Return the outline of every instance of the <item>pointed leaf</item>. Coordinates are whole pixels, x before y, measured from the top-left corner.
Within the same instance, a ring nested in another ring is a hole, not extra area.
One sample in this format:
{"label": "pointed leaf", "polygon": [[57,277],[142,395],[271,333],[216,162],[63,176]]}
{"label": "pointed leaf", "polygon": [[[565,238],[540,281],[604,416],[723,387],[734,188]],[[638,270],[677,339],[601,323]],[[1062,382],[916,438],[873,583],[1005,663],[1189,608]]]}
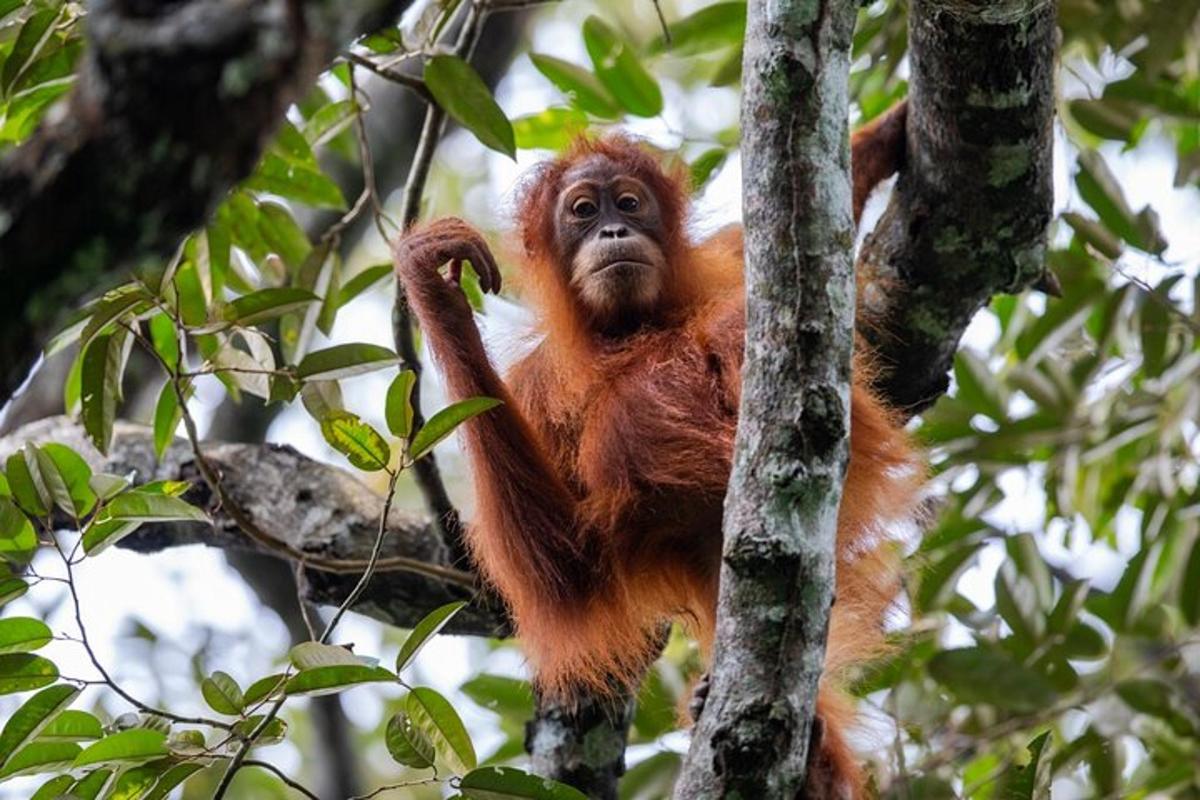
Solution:
{"label": "pointed leaf", "polygon": [[514,159],[516,150],[513,130],[510,122],[493,98],[490,90],[475,70],[464,59],[451,55],[434,55],[426,60],[424,71],[425,84],[441,108],[476,136],[486,146]]}
{"label": "pointed leaf", "polygon": [[245,706],[245,698],[236,681],[227,673],[220,671],[215,671],[210,677],[204,678],[201,684],[201,693],[206,703],[217,713],[228,715],[238,715]]}
{"label": "pointed leaf", "polygon": [[101,764],[127,765],[139,763],[169,755],[166,745],[167,737],[165,733],[147,728],[134,728],[110,735],[84,749],[75,759],[73,766],[77,767]]}
{"label": "pointed leaf", "polygon": [[43,742],[33,741],[11,756],[0,771],[0,781],[16,776],[60,771],[71,766],[81,750],[78,744],[66,742]]}
{"label": "pointed leaf", "polygon": [[427,642],[434,636],[466,605],[466,601],[456,601],[440,607],[429,613],[413,628],[411,633],[401,646],[397,659],[396,666],[397,674],[412,662]]}
{"label": "pointed leaf", "polygon": [[102,726],[98,718],[86,711],[74,709],[67,709],[60,712],[36,737],[40,740],[67,741],[79,742],[84,741],[97,740],[103,737],[104,733]]}
{"label": "pointed leaf", "polygon": [[53,639],[53,635],[49,627],[40,620],[29,617],[9,617],[0,619],[0,653],[9,653],[26,652],[43,647]]}
{"label": "pointed leaf", "polygon": [[434,763],[436,752],[433,743],[425,733],[417,727],[405,712],[398,712],[388,722],[385,737],[386,746],[393,759],[403,765],[417,769],[429,768]]}
{"label": "pointed leaf", "polygon": [[46,658],[29,654],[0,654],[0,694],[8,694],[28,691],[50,685],[58,679],[59,675],[57,666]]}
{"label": "pointed leaf", "polygon": [[364,343],[351,343],[331,347],[310,353],[297,366],[297,377],[303,380],[335,380],[389,367],[400,361],[392,350],[376,345]]}
{"label": "pointed leaf", "polygon": [[239,297],[225,306],[222,315],[225,322],[245,327],[254,325],[306,307],[321,299],[310,290],[299,288],[265,288]]}
{"label": "pointed leaf", "polygon": [[417,687],[410,692],[405,701],[405,708],[413,723],[431,739],[439,756],[456,772],[463,773],[475,768],[477,761],[475,751],[465,727],[457,713],[447,699],[431,688]]}
{"label": "pointed leaf", "polygon": [[570,62],[548,55],[531,53],[530,58],[536,68],[557,87],[571,98],[575,105],[584,111],[606,119],[614,119],[620,115],[621,109],[616,100],[600,80],[592,72]]}
{"label": "pointed leaf", "polygon": [[410,458],[415,461],[428,453],[437,444],[447,437],[462,423],[501,404],[499,399],[485,397],[473,397],[454,404],[437,412],[417,433],[412,439],[409,449]]}
{"label": "pointed leaf", "polygon": [[10,756],[38,735],[53,719],[58,713],[69,706],[80,693],[81,689],[65,684],[60,684],[43,689],[31,697],[15,711],[6,723],[0,735],[0,764],[4,764]]}
{"label": "pointed leaf", "polygon": [[347,665],[354,666],[360,666],[364,664],[363,660],[345,647],[311,641],[298,644],[289,651],[289,660],[298,670],[305,670],[319,667]]}
{"label": "pointed leaf", "polygon": [[104,513],[107,519],[127,521],[149,522],[168,521],[180,521],[211,522],[204,511],[177,497],[166,494],[149,493],[142,488],[119,495],[111,500],[105,508]]}
{"label": "pointed leaf", "polygon": [[411,401],[412,392],[417,380],[416,374],[411,370],[402,370],[390,384],[386,395],[385,412],[385,418],[390,432],[394,435],[401,438],[408,438],[412,432],[413,412]]}
{"label": "pointed leaf", "polygon": [[355,415],[346,411],[331,411],[321,422],[321,430],[324,437],[329,444],[344,455],[357,468],[366,471],[379,471],[387,468],[391,456],[390,449],[386,441],[375,429]]}
{"label": "pointed leaf", "polygon": [[396,676],[384,668],[357,664],[319,667],[302,671],[289,680],[285,686],[285,693],[289,695],[320,695],[336,693],[360,684],[376,682],[395,682]]}
{"label": "pointed leaf", "polygon": [[591,16],[584,22],[583,31],[585,44],[597,75],[610,92],[629,112],[638,116],[649,117],[657,116],[663,109],[663,98],[658,84],[639,61],[632,47],[610,26],[596,16]]}

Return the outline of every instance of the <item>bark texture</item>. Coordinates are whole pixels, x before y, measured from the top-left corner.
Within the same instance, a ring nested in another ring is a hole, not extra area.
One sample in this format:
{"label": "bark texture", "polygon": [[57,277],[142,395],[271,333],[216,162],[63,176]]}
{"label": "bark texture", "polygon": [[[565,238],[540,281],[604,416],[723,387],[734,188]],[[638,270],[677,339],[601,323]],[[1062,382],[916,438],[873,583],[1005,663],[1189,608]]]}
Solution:
{"label": "bark texture", "polygon": [[593,800],[617,800],[618,780],[625,770],[624,752],[636,706],[634,698],[605,698],[590,696],[570,706],[538,698],[534,719],[527,724],[525,748],[531,757],[532,772],[566,783],[584,792]]}
{"label": "bark texture", "polygon": [[751,0],[748,6],[742,108],[743,195],[747,305],[746,358],[733,470],[726,502],[716,641],[709,696],[697,725],[675,796],[681,800],[729,797],[793,800],[802,788],[833,592],[837,511],[848,457],[850,374],[854,314],[853,237],[848,138],[848,56],[858,4],[852,0]]}
{"label": "bark texture", "polygon": [[958,342],[973,316],[998,292],[1016,293],[1037,283],[1045,275],[1046,231],[1053,214],[1052,139],[1057,36],[1054,4],[1049,0],[914,0],[909,9],[910,80],[907,163],[886,212],[864,245],[860,263],[880,289],[865,292],[866,309],[877,319],[863,331],[878,355],[883,371],[877,387],[890,404],[913,415],[929,407],[946,389]]}
{"label": "bark texture", "polygon": [[[203,452],[222,475],[222,484],[230,498],[263,532],[307,554],[340,559],[366,559],[373,544],[384,500],[347,472],[315,461],[284,445],[207,443]],[[161,479],[184,480],[194,483],[186,499],[208,511],[214,525],[184,523],[146,524],[118,546],[146,553],[192,544],[261,552],[259,546],[240,531],[226,510],[218,506],[201,479],[189,445],[181,439],[171,446],[160,464],[155,463],[151,430],[140,426],[118,422],[107,458],[90,445],[81,428],[66,417],[54,417],[28,425],[0,439],[0,458],[5,458],[25,443],[62,442],[79,452],[95,471],[134,475],[138,482]],[[398,570],[377,573],[354,610],[394,625],[410,628],[430,610],[457,599],[474,600],[447,625],[447,633],[503,637],[510,631],[503,610],[485,605],[475,593],[424,576]],[[449,566],[447,550],[427,517],[392,508],[383,557],[406,556],[435,566]],[[333,573],[311,568],[305,570],[305,596],[315,603],[338,604],[344,599],[360,576],[350,573]]]}
{"label": "bark texture", "polygon": [[201,223],[229,187],[249,173],[285,111],[336,52],[358,34],[371,31],[399,15],[412,0],[182,0],[165,4],[136,0],[92,0],[87,19],[88,47],[75,90],[66,104],[52,111],[34,137],[0,161],[0,279],[7,289],[0,300],[0,404],[22,383],[36,358],[41,339],[68,298],[74,299],[114,270],[172,253],[182,236]]}

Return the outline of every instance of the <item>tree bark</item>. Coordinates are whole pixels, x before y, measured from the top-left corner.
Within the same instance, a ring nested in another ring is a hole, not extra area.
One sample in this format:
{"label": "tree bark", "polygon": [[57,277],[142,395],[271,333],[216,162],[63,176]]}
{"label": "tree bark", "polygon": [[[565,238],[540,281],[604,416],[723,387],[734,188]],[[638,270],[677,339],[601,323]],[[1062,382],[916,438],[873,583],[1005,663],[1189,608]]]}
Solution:
{"label": "tree bark", "polygon": [[31,139],[0,161],[0,278],[7,289],[0,300],[0,404],[12,396],[37,358],[38,346],[65,301],[109,272],[147,259],[168,257],[186,233],[201,223],[229,187],[249,173],[288,105],[306,89],[333,55],[354,37],[396,18],[412,0],[364,0],[352,3],[329,3],[316,0],[183,0],[166,4],[133,0],[93,0],[87,17],[88,47],[75,91],[65,106],[52,111]]}
{"label": "tree bark", "polygon": [[587,794],[591,800],[616,800],[619,777],[625,772],[624,752],[636,706],[636,699],[632,697],[603,697],[590,695],[569,706],[538,697],[534,719],[526,726],[526,750],[530,754],[533,772],[568,784]]}
{"label": "tree bark", "polygon": [[833,593],[837,513],[848,456],[850,372],[854,317],[853,238],[848,137],[848,80],[850,45],[858,4],[852,0],[829,0],[823,3],[751,0],[748,5],[742,107],[742,136],[747,318],[743,389],[732,476],[726,501],[715,651],[708,699],[698,722],[675,795],[680,800],[725,797],[794,799],[804,785],[808,747]]}
{"label": "tree bark", "polygon": [[1040,281],[1045,275],[1046,230],[1053,213],[1052,157],[1057,31],[1052,0],[916,0],[910,5],[909,38],[911,66],[906,164],[886,211],[864,245],[859,264],[872,279],[863,301],[871,321],[863,330],[883,369],[877,388],[890,404],[912,416],[927,408],[946,391],[957,346],[971,318],[999,292],[1016,293]]}

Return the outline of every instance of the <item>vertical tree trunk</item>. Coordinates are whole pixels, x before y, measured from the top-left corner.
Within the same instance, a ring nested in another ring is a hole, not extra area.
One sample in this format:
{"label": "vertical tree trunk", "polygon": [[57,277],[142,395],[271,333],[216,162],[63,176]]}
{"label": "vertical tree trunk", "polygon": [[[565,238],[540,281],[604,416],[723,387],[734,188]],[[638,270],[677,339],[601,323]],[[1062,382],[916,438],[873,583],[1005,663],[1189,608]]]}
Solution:
{"label": "vertical tree trunk", "polygon": [[834,586],[836,519],[848,457],[849,399],[854,297],[848,133],[848,76],[850,44],[858,4],[852,0],[751,0],[748,7],[742,109],[742,142],[747,304],[746,358],[734,465],[726,505],[716,648],[707,703],[696,728],[676,794],[679,800],[710,797],[795,798],[802,787]]}

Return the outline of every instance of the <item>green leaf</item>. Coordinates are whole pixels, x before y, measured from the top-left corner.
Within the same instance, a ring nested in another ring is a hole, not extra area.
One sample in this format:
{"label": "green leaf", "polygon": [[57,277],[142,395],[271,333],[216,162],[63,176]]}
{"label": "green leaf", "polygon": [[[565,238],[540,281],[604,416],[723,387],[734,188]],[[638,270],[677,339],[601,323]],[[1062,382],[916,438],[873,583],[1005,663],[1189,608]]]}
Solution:
{"label": "green leaf", "polygon": [[971,407],[971,411],[984,414],[994,420],[1003,422],[1007,419],[1006,402],[1001,384],[997,379],[995,371],[991,369],[984,359],[969,349],[964,349],[959,351],[955,359],[954,368],[959,398]]}
{"label": "green leaf", "polygon": [[29,617],[7,617],[0,620],[0,654],[9,653],[27,652],[41,648],[53,639],[53,635],[49,627],[40,620]]}
{"label": "green leaf", "polygon": [[78,696],[81,690],[71,685],[59,684],[43,689],[31,697],[15,711],[6,723],[0,735],[0,764],[5,764],[10,756],[38,735],[53,719],[60,712],[71,704]]}
{"label": "green leaf", "polygon": [[236,681],[227,673],[220,671],[216,671],[209,677],[204,678],[201,683],[201,692],[205,701],[212,709],[218,713],[231,716],[239,714],[245,706],[245,698]]}
{"label": "green leaf", "polygon": [[96,800],[102,796],[115,781],[117,776],[113,769],[93,769],[71,787],[69,795],[72,799],[77,798],[81,800]]}
{"label": "green leaf", "polygon": [[222,315],[224,321],[246,327],[260,323],[306,307],[310,304],[321,300],[317,295],[307,289],[283,287],[262,289],[237,298],[229,303],[224,309]]}
{"label": "green leaf", "polygon": [[410,458],[415,461],[428,453],[440,442],[448,436],[462,423],[501,404],[499,399],[485,397],[473,397],[456,403],[437,412],[416,434],[412,439],[409,449]]}
{"label": "green leaf", "polygon": [[436,753],[433,743],[427,735],[415,725],[410,717],[404,712],[398,712],[389,720],[385,735],[385,741],[388,751],[396,762],[415,769],[424,769],[433,765]]}
{"label": "green leaf", "polygon": [[28,800],[61,800],[62,797],[69,796],[68,791],[74,782],[74,778],[70,775],[59,775],[42,784]]}
{"label": "green leaf", "polygon": [[81,372],[81,391],[82,421],[86,432],[93,443],[101,453],[107,455],[116,409],[122,398],[122,378],[133,340],[126,329],[118,328],[112,332],[99,335],[83,353]]}
{"label": "green leaf", "polygon": [[999,649],[981,646],[939,651],[929,662],[929,674],[964,702],[989,704],[1002,709],[1024,712],[1041,710],[1052,705],[1056,697],[1055,691],[1041,674],[1030,669]]}
{"label": "green leaf", "polygon": [[327,442],[336,450],[346,456],[352,465],[364,471],[379,471],[387,468],[391,455],[390,448],[382,436],[371,426],[349,411],[331,411],[320,423],[322,433]]}
{"label": "green leaf", "polygon": [[346,209],[346,201],[336,182],[321,172],[315,164],[309,165],[283,158],[276,152],[267,152],[261,161],[258,169],[243,185],[248,188],[267,192],[317,208],[327,208],[341,211]]}
{"label": "green leaf", "polygon": [[297,377],[303,380],[335,380],[386,368],[399,362],[397,355],[390,349],[376,345],[364,343],[350,343],[335,346],[312,352],[305,356],[297,367]]}
{"label": "green leaf", "polygon": [[278,255],[290,269],[297,270],[313,249],[307,235],[285,207],[273,202],[260,202],[257,223],[262,238],[271,251]]}
{"label": "green leaf", "polygon": [[42,742],[34,741],[12,755],[0,771],[0,780],[6,780],[11,777],[59,771],[70,767],[82,749],[78,744],[63,742]]}
{"label": "green leaf", "polygon": [[117,496],[108,503],[103,512],[106,519],[143,522],[180,521],[190,521],[207,523],[212,522],[202,510],[178,498],[167,494],[148,493],[143,487]]}
{"label": "green leaf", "polygon": [[[28,590],[29,586],[25,581],[16,578],[0,579],[0,607],[24,595]],[[30,531],[32,536],[32,527]]]}
{"label": "green leaf", "polygon": [[[283,719],[275,718],[266,724],[255,740],[255,746],[267,746],[281,742],[286,738],[287,724]],[[266,715],[260,714],[248,717],[234,724],[233,731],[246,737],[250,737],[266,719]]]}
{"label": "green leaf", "polygon": [[21,652],[20,654],[0,654],[0,694],[9,694],[39,689],[55,682],[59,676],[58,667],[46,658]]}
{"label": "green leaf", "polygon": [[460,718],[448,700],[431,688],[417,687],[410,692],[405,701],[405,707],[414,724],[430,738],[439,756],[457,773],[463,773],[475,768],[477,760],[470,738]]}
{"label": "green leaf", "polygon": [[[32,524],[22,511],[9,499],[0,497],[0,557],[6,561],[20,565],[28,564],[38,546],[38,540]],[[8,591],[16,594],[7,598],[6,602],[24,593],[25,589],[19,590],[11,584],[9,579],[3,582],[8,586]]]}
{"label": "green leaf", "polygon": [[390,432],[395,436],[406,439],[411,435],[413,419],[413,410],[411,402],[411,395],[417,380],[416,374],[411,370],[402,370],[391,383],[387,391],[385,405],[385,419]]}
{"label": "green leaf", "polygon": [[289,660],[300,671],[321,667],[347,665],[354,666],[360,666],[364,664],[363,660],[345,647],[313,641],[299,643],[289,651]]}
{"label": "green leaf", "polygon": [[142,522],[110,519],[103,520],[93,519],[84,530],[82,540],[82,545],[86,555],[94,556],[134,532],[141,526]]}
{"label": "green leaf", "polygon": [[475,70],[463,59],[450,55],[434,55],[426,60],[424,70],[424,82],[440,107],[477,137],[486,146],[515,159],[516,150],[514,133],[510,122],[493,98],[490,90]]}
{"label": "green leaf", "polygon": [[38,735],[39,740],[68,741],[87,741],[101,739],[104,734],[102,726],[98,718],[86,711],[73,709],[67,709],[60,712]]}
{"label": "green leaf", "polygon": [[1050,734],[1048,730],[1033,740],[1028,747],[1029,759],[1027,763],[1012,767],[1004,773],[999,782],[994,796],[996,800],[1034,800],[1050,797],[1050,760],[1043,761]]}
{"label": "green leaf", "polygon": [[178,402],[178,398],[173,382],[169,380],[163,385],[156,403],[153,421],[153,432],[155,456],[160,462],[166,450],[174,440],[179,425],[182,420],[182,409]]}
{"label": "green leaf", "polygon": [[584,42],[597,75],[601,81],[626,110],[637,116],[654,117],[663,111],[663,98],[658,84],[639,61],[632,47],[610,26],[596,16],[589,16],[583,26]]}
{"label": "green leaf", "polygon": [[40,471],[31,467],[31,461],[36,465],[34,445],[26,444],[18,451],[9,456],[6,463],[6,474],[12,498],[24,512],[34,516],[44,517],[49,514],[52,499],[47,488],[42,481]]}
{"label": "green leaf", "polygon": [[1166,246],[1155,222],[1149,225],[1129,208],[1122,188],[1101,154],[1092,150],[1082,150],[1078,157],[1079,170],[1076,175],[1076,185],[1082,198],[1096,211],[1106,228],[1133,246],[1153,254],[1161,254]]}
{"label": "green leaf", "polygon": [[665,50],[676,56],[687,56],[740,45],[744,38],[746,22],[746,2],[719,2],[704,7],[686,17],[669,24],[670,42],[669,46],[664,36],[657,37],[649,48],[652,53],[659,53]]}
{"label": "green leaf", "polygon": [[616,100],[596,75],[584,68],[567,61],[547,55],[531,53],[530,58],[536,68],[557,87],[569,96],[575,105],[584,111],[606,119],[612,119],[620,116],[621,110]]}
{"label": "green leaf", "polygon": [[130,480],[124,477],[107,473],[99,473],[91,476],[88,481],[89,486],[99,499],[106,501],[124,491],[131,485]]}
{"label": "green leaf", "polygon": [[304,407],[313,418],[319,422],[332,413],[344,409],[344,402],[339,383],[335,381],[318,380],[305,382],[300,391],[301,399]]}
{"label": "green leaf", "polygon": [[429,613],[413,628],[411,633],[403,643],[397,657],[396,668],[397,674],[413,661],[425,644],[443,628],[467,603],[463,601],[456,601],[440,607]]}
{"label": "green leaf", "polygon": [[717,148],[708,149],[689,164],[690,185],[693,191],[699,191],[726,160],[729,152],[724,148]]}
{"label": "green leaf", "polygon": [[343,307],[367,290],[393,273],[393,266],[389,263],[372,266],[364,269],[345,282],[339,289],[337,303],[338,308]]}
{"label": "green leaf", "polygon": [[289,695],[320,695],[336,693],[363,683],[382,682],[395,682],[396,676],[384,668],[369,666],[360,663],[355,665],[343,665],[319,667],[302,671],[290,679],[285,686],[285,693]]}
{"label": "green leaf", "polygon": [[460,791],[471,800],[587,800],[587,796],[574,788],[550,779],[536,776],[515,768],[490,766],[474,770],[463,777],[459,785]]}
{"label": "green leaf", "polygon": [[321,107],[306,120],[303,127],[304,137],[311,147],[316,147],[331,140],[352,124],[359,109],[358,105],[353,100],[343,100],[325,104]]}
{"label": "green leaf", "polygon": [[205,765],[197,763],[183,763],[172,767],[160,777],[152,790],[144,796],[141,800],[164,800],[177,787],[197,772],[204,769]]}
{"label": "green leaf", "polygon": [[86,748],[75,758],[73,766],[79,767],[104,764],[121,765],[136,764],[169,755],[166,745],[167,736],[164,732],[143,728],[134,728],[110,735]]}
{"label": "green leaf", "polygon": [[516,144],[521,149],[542,149],[561,151],[566,149],[587,130],[588,120],[585,114],[573,108],[548,108],[540,112],[513,119],[513,125]]}
{"label": "green leaf", "polygon": [[0,72],[0,91],[6,95],[11,92],[17,81],[26,71],[53,35],[53,24],[58,17],[59,12],[57,8],[48,8],[32,13],[22,26]]}
{"label": "green leaf", "polygon": [[107,292],[91,308],[91,315],[81,333],[79,344],[81,350],[89,346],[97,336],[115,322],[124,317],[139,313],[151,307],[151,297],[141,285],[134,283],[122,286]]}
{"label": "green leaf", "polygon": [[248,687],[243,695],[246,707],[252,707],[262,700],[276,696],[281,693],[288,677],[283,673],[276,673],[257,680]]}
{"label": "green leaf", "polygon": [[138,800],[143,797],[144,793],[153,787],[170,762],[165,759],[161,759],[150,763],[121,772],[116,778],[111,788],[107,790],[104,800]]}
{"label": "green leaf", "polygon": [[1182,582],[1180,588],[1179,604],[1184,617],[1190,627],[1200,626],[1200,539],[1197,539],[1193,546],[1182,575]]}
{"label": "green leaf", "polygon": [[[86,461],[72,449],[59,443],[47,443],[40,447],[38,453],[38,461],[41,472],[49,485],[51,481],[51,473],[56,474],[58,479],[55,484],[60,489],[56,493],[56,501],[62,509],[78,518],[87,515],[95,506],[97,497],[90,485],[92,473]],[[65,497],[60,497],[59,493],[65,489]]]}

